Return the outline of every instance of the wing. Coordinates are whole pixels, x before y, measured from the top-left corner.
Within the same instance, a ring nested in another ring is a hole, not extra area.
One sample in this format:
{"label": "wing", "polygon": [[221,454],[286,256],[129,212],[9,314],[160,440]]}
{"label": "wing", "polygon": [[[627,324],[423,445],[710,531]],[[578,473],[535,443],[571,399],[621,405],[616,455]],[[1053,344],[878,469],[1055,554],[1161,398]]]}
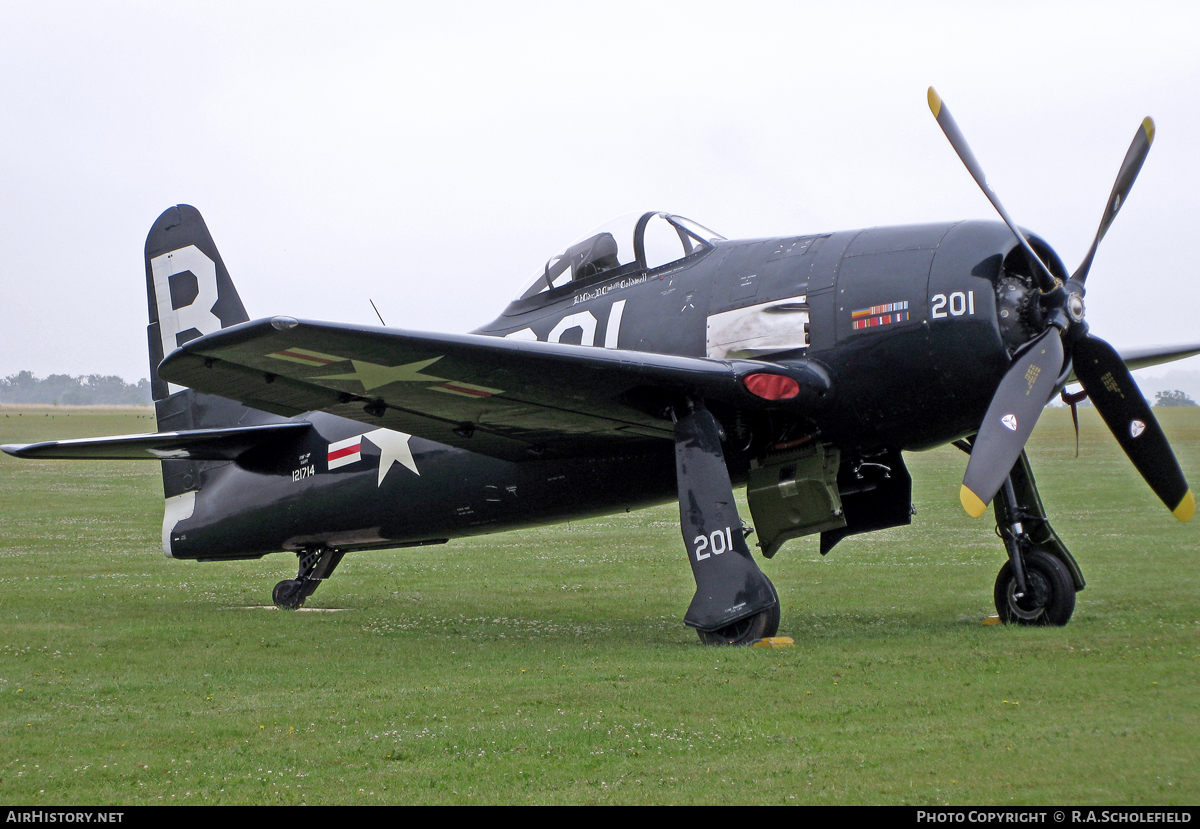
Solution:
{"label": "wing", "polygon": [[1118,353],[1122,360],[1131,371],[1182,359],[1200,354],[1200,343],[1183,346],[1173,346],[1132,349],[1123,349]]}
{"label": "wing", "polygon": [[275,424],[108,437],[85,438],[20,445],[5,445],[0,448],[6,453],[20,458],[49,459],[161,460],[182,458],[196,460],[234,460],[247,450],[296,435],[311,428],[311,424],[290,422]]}
{"label": "wing", "polygon": [[[827,373],[814,365],[715,360],[481,336],[435,334],[277,318],[241,324],[191,341],[171,354],[158,368],[162,378],[287,417],[318,409],[376,427],[389,428],[509,461],[612,450],[617,444],[654,438],[673,439],[670,409],[690,397],[742,408],[787,408],[794,411],[818,405],[830,389]],[[757,373],[791,378],[783,399],[769,400],[750,391],[743,380]]]}
{"label": "wing", "polygon": [[[1195,356],[1200,354],[1200,344],[1190,344],[1177,346],[1162,346],[1138,348],[1128,348],[1119,350],[1118,355],[1129,370],[1133,371]],[[1076,384],[1080,382],[1073,369],[1067,376],[1067,384]]]}

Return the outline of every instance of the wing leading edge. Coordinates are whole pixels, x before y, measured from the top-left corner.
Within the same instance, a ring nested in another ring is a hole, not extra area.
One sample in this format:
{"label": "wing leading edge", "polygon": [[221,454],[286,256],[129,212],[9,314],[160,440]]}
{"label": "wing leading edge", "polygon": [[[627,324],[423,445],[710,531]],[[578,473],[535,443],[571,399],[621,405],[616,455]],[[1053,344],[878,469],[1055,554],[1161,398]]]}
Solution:
{"label": "wing leading edge", "polygon": [[1123,349],[1118,352],[1122,360],[1131,371],[1183,359],[1200,354],[1200,343],[1181,346],[1169,346],[1129,349]]}
{"label": "wing leading edge", "polygon": [[[1122,349],[1117,352],[1122,361],[1130,371],[1151,367],[1200,355],[1200,343],[1186,345],[1170,346],[1160,346]],[[1072,368],[1067,377],[1067,384],[1076,384],[1080,382]]]}
{"label": "wing leading edge", "polygon": [[[159,375],[178,384],[240,401],[249,406],[285,416],[319,410],[378,427],[389,428],[509,461],[611,450],[621,442],[651,438],[674,439],[669,409],[688,397],[745,409],[786,407],[794,411],[814,411],[831,391],[828,375],[814,364],[707,359],[471,335],[435,334],[276,317],[242,324],[190,341],[160,364]],[[768,401],[748,391],[742,379],[756,373],[782,375],[796,381],[798,390],[786,400]]]}

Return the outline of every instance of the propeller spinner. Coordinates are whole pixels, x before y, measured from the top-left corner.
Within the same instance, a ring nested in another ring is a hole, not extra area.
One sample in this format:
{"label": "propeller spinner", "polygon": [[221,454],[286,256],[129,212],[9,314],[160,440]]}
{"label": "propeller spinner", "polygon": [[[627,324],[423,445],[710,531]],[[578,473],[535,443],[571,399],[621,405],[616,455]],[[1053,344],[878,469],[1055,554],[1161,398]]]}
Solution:
{"label": "propeller spinner", "polygon": [[1188,521],[1195,513],[1195,498],[1163,433],[1124,362],[1107,342],[1090,334],[1084,321],[1083,288],[1097,248],[1130,192],[1154,138],[1154,123],[1148,116],[1142,122],[1120,168],[1096,234],[1084,260],[1065,284],[1053,275],[1000,202],[944,102],[931,86],[928,92],[929,107],[962,162],[1013,233],[1029,259],[1041,292],[1038,298],[1046,319],[1043,331],[1016,351],[1011,365],[995,393],[974,442],[959,497],[968,514],[979,518],[1008,477],[1035,425],[1039,414],[1055,393],[1058,379],[1069,364],[1117,441],[1151,488],[1179,520]]}

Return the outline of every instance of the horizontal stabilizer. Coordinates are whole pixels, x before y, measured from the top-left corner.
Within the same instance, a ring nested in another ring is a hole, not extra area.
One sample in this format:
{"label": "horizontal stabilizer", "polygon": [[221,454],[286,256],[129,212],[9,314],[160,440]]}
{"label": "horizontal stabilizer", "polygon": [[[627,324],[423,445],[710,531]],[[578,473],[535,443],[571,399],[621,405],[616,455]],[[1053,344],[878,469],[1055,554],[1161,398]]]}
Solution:
{"label": "horizontal stabilizer", "polygon": [[33,444],[0,446],[5,453],[21,458],[52,459],[166,460],[171,459],[214,460],[233,460],[248,450],[270,442],[298,435],[311,428],[308,422],[287,422],[254,426],[222,428],[51,441]]}

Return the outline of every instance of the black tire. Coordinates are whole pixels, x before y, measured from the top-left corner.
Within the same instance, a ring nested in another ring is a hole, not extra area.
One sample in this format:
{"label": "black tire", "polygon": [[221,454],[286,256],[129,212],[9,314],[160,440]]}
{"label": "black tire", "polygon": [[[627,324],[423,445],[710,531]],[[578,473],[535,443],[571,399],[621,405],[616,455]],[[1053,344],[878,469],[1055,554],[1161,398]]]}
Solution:
{"label": "black tire", "polygon": [[300,586],[300,581],[293,579],[288,579],[279,582],[273,589],[272,598],[275,605],[282,609],[298,609],[302,606],[305,596]]}
{"label": "black tire", "polygon": [[764,638],[775,636],[778,631],[780,620],[780,606],[777,600],[774,605],[761,612],[737,621],[725,627],[711,632],[697,631],[700,641],[706,645],[745,645]]}
{"label": "black tire", "polygon": [[1065,565],[1056,557],[1042,550],[1033,550],[1024,556],[1027,594],[1020,599],[1014,598],[1018,588],[1010,560],[1000,569],[994,588],[994,602],[1001,621],[1006,624],[1063,626],[1067,624],[1073,613],[1076,601],[1074,583]]}

